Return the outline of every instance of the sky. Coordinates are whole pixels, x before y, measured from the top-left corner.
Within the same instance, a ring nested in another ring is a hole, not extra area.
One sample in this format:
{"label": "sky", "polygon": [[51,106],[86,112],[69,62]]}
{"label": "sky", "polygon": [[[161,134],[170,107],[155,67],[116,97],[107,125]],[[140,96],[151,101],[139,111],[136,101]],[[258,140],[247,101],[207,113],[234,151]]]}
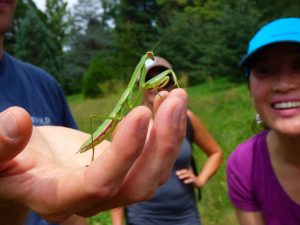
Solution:
{"label": "sky", "polygon": [[[45,8],[45,4],[46,0],[33,0],[39,9],[43,10],[43,12]],[[66,0],[68,3],[68,8],[72,8],[77,2],[79,0]]]}

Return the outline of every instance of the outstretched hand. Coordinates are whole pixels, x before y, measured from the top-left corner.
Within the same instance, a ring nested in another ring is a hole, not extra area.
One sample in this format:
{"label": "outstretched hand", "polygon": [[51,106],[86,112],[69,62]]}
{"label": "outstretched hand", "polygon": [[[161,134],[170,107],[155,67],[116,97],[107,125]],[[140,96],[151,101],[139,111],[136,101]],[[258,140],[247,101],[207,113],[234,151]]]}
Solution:
{"label": "outstretched hand", "polygon": [[32,127],[29,115],[22,109],[13,107],[0,114],[0,210],[1,218],[9,217],[9,212],[14,212],[14,218],[5,218],[14,220],[8,224],[18,224],[26,214],[29,207],[51,222],[60,222],[75,214],[82,216],[91,216],[101,211],[130,204],[134,202],[146,200],[152,197],[157,187],[167,179],[175,162],[180,146],[185,134],[187,107],[187,94],[181,89],[176,89],[169,93],[162,91],[160,95],[165,98],[157,96],[154,103],[154,119],[153,126],[149,126],[152,115],[149,109],[142,106],[135,108],[120,122],[112,142],[106,141],[97,146],[96,151],[97,157],[94,162],[90,164],[91,152],[80,154],[75,154],[82,143],[90,135],[76,130],[60,127],[35,127],[30,138]]}

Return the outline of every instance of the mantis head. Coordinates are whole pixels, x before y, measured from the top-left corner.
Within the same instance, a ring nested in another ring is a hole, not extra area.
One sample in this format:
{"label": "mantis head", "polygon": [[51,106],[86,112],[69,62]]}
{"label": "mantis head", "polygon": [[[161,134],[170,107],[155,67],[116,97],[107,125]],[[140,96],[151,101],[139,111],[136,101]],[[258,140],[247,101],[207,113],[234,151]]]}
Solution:
{"label": "mantis head", "polygon": [[150,58],[151,60],[155,60],[153,51],[150,51],[146,52],[146,53],[149,59]]}

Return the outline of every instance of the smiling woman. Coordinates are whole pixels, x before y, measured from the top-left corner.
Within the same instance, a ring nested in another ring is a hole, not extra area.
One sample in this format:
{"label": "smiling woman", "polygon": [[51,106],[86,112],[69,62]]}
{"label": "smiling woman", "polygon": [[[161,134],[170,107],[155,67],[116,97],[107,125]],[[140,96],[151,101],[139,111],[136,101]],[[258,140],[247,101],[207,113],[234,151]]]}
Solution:
{"label": "smiling woman", "polygon": [[284,224],[295,225],[300,224],[300,101],[300,18],[285,18],[271,22],[258,31],[249,44],[248,52],[242,61],[242,66],[249,77],[249,90],[256,110],[268,128],[239,146],[231,155],[227,163],[227,177],[229,189],[229,197],[236,208],[239,220],[242,225],[271,225]]}
{"label": "smiling woman", "polygon": [[300,135],[300,107],[299,109],[300,102],[300,46],[290,43],[285,44],[268,46],[261,55],[262,61],[253,64],[252,66],[250,80],[250,91],[257,111],[266,124],[273,129],[281,133],[296,135]]}

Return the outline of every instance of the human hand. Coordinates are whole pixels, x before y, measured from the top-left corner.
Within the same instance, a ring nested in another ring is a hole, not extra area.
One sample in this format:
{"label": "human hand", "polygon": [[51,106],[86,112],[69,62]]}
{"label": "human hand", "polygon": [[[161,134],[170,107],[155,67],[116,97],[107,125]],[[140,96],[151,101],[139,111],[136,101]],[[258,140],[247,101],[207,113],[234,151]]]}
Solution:
{"label": "human hand", "polygon": [[176,174],[179,179],[183,181],[183,183],[188,184],[190,184],[197,188],[202,188],[205,184],[206,182],[199,177],[195,175],[192,169],[191,168],[189,169],[181,169],[176,171]]}
{"label": "human hand", "polygon": [[152,197],[158,185],[167,180],[177,156],[179,148],[185,134],[186,121],[187,99],[186,93],[180,89],[175,89],[170,93],[164,92],[160,93],[164,98],[156,97],[154,104],[154,122],[148,134],[148,127],[151,116],[150,110],[143,106],[135,108],[120,122],[112,143],[103,142],[95,148],[98,156],[92,164],[88,166],[91,156],[91,152],[80,154],[74,154],[89,134],[71,129],[60,127],[40,127],[34,128],[29,144],[24,148],[30,136],[31,126],[30,119],[28,115],[18,120],[20,134],[23,138],[19,141],[6,138],[4,134],[0,115],[0,200],[21,208],[31,208],[47,220],[54,222],[61,222],[73,214],[84,216],[91,216],[101,211],[130,204],[134,202],[146,200]]}

